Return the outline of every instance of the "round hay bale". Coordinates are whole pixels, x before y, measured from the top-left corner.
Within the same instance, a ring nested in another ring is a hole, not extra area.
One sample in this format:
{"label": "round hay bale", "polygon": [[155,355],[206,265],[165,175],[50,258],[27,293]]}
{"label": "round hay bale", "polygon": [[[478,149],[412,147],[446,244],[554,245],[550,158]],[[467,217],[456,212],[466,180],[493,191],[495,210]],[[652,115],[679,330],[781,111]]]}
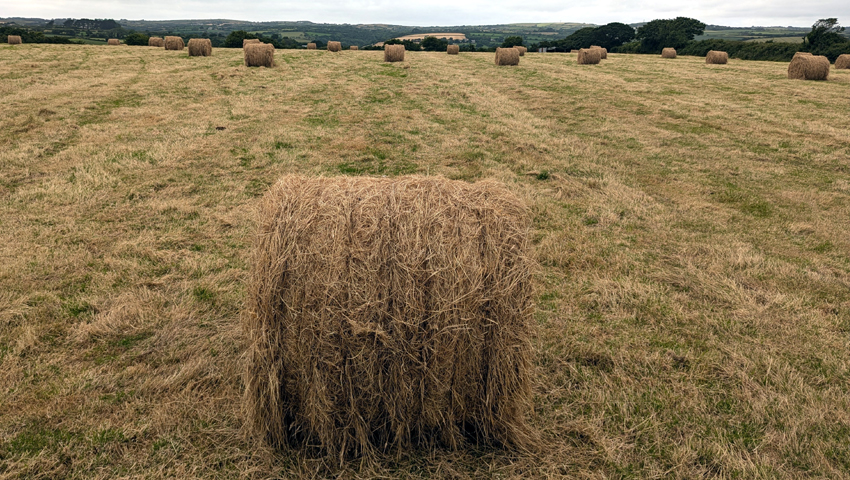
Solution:
{"label": "round hay bale", "polygon": [[355,51],[359,50],[359,47],[354,45],[352,45],[351,47],[350,45],[350,50]]}
{"label": "round hay bale", "polygon": [[607,55],[608,53],[607,48],[596,46],[592,46],[591,49],[595,49],[599,51],[600,57],[600,59],[607,59]]}
{"label": "round hay bale", "polygon": [[274,46],[270,44],[260,43],[250,43],[243,46],[244,62],[246,67],[265,67],[269,68],[274,67]]}
{"label": "round hay bale", "polygon": [[674,59],[677,57],[677,53],[675,49],[673,48],[663,48],[661,55],[662,58]]}
{"label": "round hay bale", "polygon": [[243,49],[246,45],[253,44],[257,44],[262,42],[258,39],[243,39]]}
{"label": "round hay bale", "polygon": [[850,54],[841,54],[836,60],[834,65],[836,69],[850,69]]}
{"label": "round hay bale", "polygon": [[384,62],[399,62],[404,61],[405,54],[405,50],[404,45],[384,45]]}
{"label": "round hay bale", "polygon": [[164,40],[160,37],[150,37],[149,39],[148,46],[152,47],[156,47],[163,48],[164,46]]}
{"label": "round hay bale", "polygon": [[515,46],[512,48],[516,48],[518,51],[520,56],[524,56],[527,51],[528,51],[527,47],[521,46]]}
{"label": "round hay bale", "polygon": [[317,48],[317,47],[316,43],[308,43],[306,47],[309,50],[316,50]]}
{"label": "round hay bale", "polygon": [[495,64],[501,66],[514,66],[519,64],[520,58],[519,50],[515,48],[502,48],[500,47],[496,49],[495,56]]}
{"label": "round hay bale", "polygon": [[202,39],[194,38],[189,40],[187,47],[189,56],[211,56],[212,52],[211,39]]}
{"label": "round hay bale", "polygon": [[459,46],[457,45],[448,45],[447,48],[447,54],[452,55],[458,55],[459,53]]}
{"label": "round hay bale", "polygon": [[107,41],[107,45],[114,46],[119,45],[121,44],[119,39],[108,39]]}
{"label": "round hay bale", "polygon": [[11,45],[18,45],[22,44],[22,41],[21,36],[15,35],[8,35],[7,38],[7,43]]}
{"label": "round hay bale", "polygon": [[599,64],[602,58],[602,48],[590,48],[588,49],[580,49],[578,52],[577,63],[581,65],[592,65]]}
{"label": "round hay bale", "polygon": [[830,69],[830,63],[827,57],[823,56],[805,55],[799,55],[795,54],[788,66],[788,71],[787,75],[789,79],[812,80],[827,80]]}
{"label": "round hay bale", "polygon": [[327,44],[327,50],[331,52],[338,52],[342,50],[342,47],[341,42],[335,41],[328,41]]}
{"label": "round hay bale", "polygon": [[808,52],[804,52],[798,51],[799,52],[795,52],[794,57],[795,58],[799,56],[812,56],[812,53]]}
{"label": "round hay bale", "polygon": [[258,230],[253,249],[252,273],[242,322],[248,339],[244,398],[249,429],[275,447],[303,447],[332,459],[442,445],[454,449],[468,442],[521,448],[534,445],[536,436],[525,421],[531,407],[533,300],[529,213],[522,202],[497,182],[468,183],[437,177],[370,178],[362,177],[312,178],[285,175],[266,193],[259,207]]}
{"label": "round hay bale", "polygon": [[721,51],[716,51],[712,50],[707,53],[706,58],[706,64],[727,64],[728,60],[728,53]]}
{"label": "round hay bale", "polygon": [[179,51],[183,50],[185,46],[184,41],[181,36],[166,36],[164,39],[164,46],[165,50],[172,50]]}

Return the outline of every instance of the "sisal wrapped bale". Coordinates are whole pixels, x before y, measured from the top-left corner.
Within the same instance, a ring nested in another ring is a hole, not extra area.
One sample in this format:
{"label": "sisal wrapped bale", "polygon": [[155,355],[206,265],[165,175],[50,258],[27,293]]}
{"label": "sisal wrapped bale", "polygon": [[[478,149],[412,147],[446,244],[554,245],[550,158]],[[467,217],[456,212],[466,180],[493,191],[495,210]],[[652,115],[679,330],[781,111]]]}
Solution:
{"label": "sisal wrapped bale", "polygon": [[22,40],[21,36],[15,35],[8,35],[7,38],[7,44],[14,45],[18,45],[22,44]]}
{"label": "sisal wrapped bale", "polygon": [[447,54],[452,55],[458,55],[459,53],[459,46],[457,45],[448,45],[447,48]]}
{"label": "sisal wrapped bale", "polygon": [[163,48],[164,46],[164,42],[163,38],[159,37],[150,37],[149,39],[148,46],[152,47],[156,47]]}
{"label": "sisal wrapped bale", "polygon": [[165,50],[170,50],[179,51],[183,50],[185,46],[183,38],[178,36],[166,36],[164,39],[164,46]]}
{"label": "sisal wrapped bale", "polygon": [[532,262],[529,247],[530,216],[521,201],[496,182],[467,183],[436,177],[371,178],[357,177],[312,178],[285,176],[266,193],[259,209],[259,231],[254,245],[253,268],[243,320],[248,340],[245,402],[249,428],[274,447],[304,447],[334,459],[435,446],[456,448],[468,443],[524,448],[534,445],[536,436],[527,425],[531,394],[533,317]]}
{"label": "sisal wrapped bale", "polygon": [[836,60],[834,65],[836,69],[850,69],[850,54],[841,54]]}
{"label": "sisal wrapped bale", "polygon": [[519,64],[520,58],[519,50],[515,48],[500,48],[496,48],[495,57],[495,64],[501,66],[514,66]]}
{"label": "sisal wrapped bale", "polygon": [[384,45],[384,62],[399,62],[404,61],[405,53],[405,49],[403,45]]}
{"label": "sisal wrapped bale", "polygon": [[317,48],[317,47],[316,43],[308,43],[306,47],[309,50],[316,50]]}
{"label": "sisal wrapped bale", "polygon": [[328,41],[327,46],[327,50],[331,52],[339,52],[343,49],[342,48],[341,42],[335,41]]}
{"label": "sisal wrapped bale", "polygon": [[120,40],[118,39],[108,39],[107,41],[107,45],[114,46],[120,45]]}
{"label": "sisal wrapped bale", "polygon": [[211,56],[212,52],[211,39],[202,39],[194,38],[189,40],[187,47],[189,56]]}
{"label": "sisal wrapped bale", "polygon": [[802,54],[802,55],[795,54],[788,67],[788,79],[815,80],[827,80],[830,69],[830,63],[827,57]]}
{"label": "sisal wrapped bale", "polygon": [[577,63],[583,65],[592,65],[599,64],[602,58],[602,50],[599,48],[591,48],[587,49],[580,49],[578,52]]}
{"label": "sisal wrapped bale", "polygon": [[662,52],[661,54],[662,58],[674,59],[677,57],[677,53],[675,49],[673,48],[663,48]]}
{"label": "sisal wrapped bale", "polygon": [[706,64],[728,64],[728,53],[721,51],[714,51],[712,50],[707,53],[706,58]]}
{"label": "sisal wrapped bale", "polygon": [[274,54],[275,50],[273,45],[262,43],[250,43],[243,46],[244,62],[246,67],[265,67],[269,68],[274,67]]}

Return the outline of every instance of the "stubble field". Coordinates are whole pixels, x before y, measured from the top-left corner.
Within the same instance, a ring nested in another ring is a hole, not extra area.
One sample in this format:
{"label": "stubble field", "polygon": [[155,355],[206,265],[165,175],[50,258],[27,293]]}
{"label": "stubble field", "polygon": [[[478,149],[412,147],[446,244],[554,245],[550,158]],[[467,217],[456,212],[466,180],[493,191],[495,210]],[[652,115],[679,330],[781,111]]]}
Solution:
{"label": "stubble field", "polygon": [[[217,49],[207,59],[146,47],[2,45],[0,54],[0,478],[139,477],[543,478],[850,477],[850,127],[850,71],[833,71],[828,82],[787,81],[784,63],[731,61],[725,66],[705,66],[702,58],[611,55],[599,66],[576,66],[574,55],[528,53],[517,67],[495,67],[492,54],[408,53],[405,64],[382,64],[380,52],[277,51],[275,69],[245,69],[240,50]],[[499,179],[529,205],[538,262],[533,425],[542,435],[543,448],[527,455],[485,448],[424,452],[338,467],[291,453],[271,453],[244,436],[240,408],[243,337],[239,320],[254,225],[253,208],[267,187],[285,172],[309,175],[442,175],[459,180]]]}

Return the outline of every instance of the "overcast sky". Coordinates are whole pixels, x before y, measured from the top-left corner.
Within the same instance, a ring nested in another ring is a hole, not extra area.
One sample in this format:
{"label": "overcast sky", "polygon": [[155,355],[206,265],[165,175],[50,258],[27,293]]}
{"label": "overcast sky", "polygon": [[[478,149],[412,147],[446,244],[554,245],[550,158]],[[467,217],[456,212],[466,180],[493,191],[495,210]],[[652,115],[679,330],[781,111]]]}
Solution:
{"label": "overcast sky", "polygon": [[145,19],[149,20],[222,18],[254,21],[303,20],[325,23],[385,23],[420,26],[493,24],[527,22],[580,22],[600,24],[616,21],[631,23],[680,16],[694,17],[706,23],[734,26],[809,26],[820,18],[837,17],[840,22],[850,25],[850,0],[698,0],[690,2],[681,0],[600,0],[593,2],[573,2],[561,0],[518,1],[514,0],[346,0],[331,2],[295,0],[255,0],[243,2],[231,0],[27,0],[21,1],[3,0],[0,17],[81,18]]}

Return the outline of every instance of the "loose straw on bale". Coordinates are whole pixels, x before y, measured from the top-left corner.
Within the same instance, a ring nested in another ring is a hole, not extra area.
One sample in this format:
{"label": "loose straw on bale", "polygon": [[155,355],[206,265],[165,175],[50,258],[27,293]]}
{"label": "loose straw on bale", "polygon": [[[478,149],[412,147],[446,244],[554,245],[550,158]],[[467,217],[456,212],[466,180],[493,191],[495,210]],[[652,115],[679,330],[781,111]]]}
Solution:
{"label": "loose straw on bale", "polygon": [[591,48],[587,49],[581,49],[578,51],[577,62],[579,64],[594,65],[600,63],[602,56],[602,52],[601,48]]}
{"label": "loose straw on bale", "polygon": [[448,45],[447,48],[447,53],[450,55],[458,55],[459,53],[459,46],[457,45]]}
{"label": "loose straw on bale", "polygon": [[728,52],[710,50],[707,54],[705,62],[708,64],[727,64],[728,60]]}
{"label": "loose straw on bale", "polygon": [[107,41],[107,45],[113,46],[116,45],[120,45],[120,40],[118,39],[108,39]]}
{"label": "loose straw on bale", "polygon": [[308,43],[306,48],[312,50],[318,49],[316,43]]}
{"label": "loose straw on bale", "polygon": [[161,48],[164,47],[164,40],[160,37],[150,37],[149,39],[148,46]]}
{"label": "loose straw on bale", "polygon": [[335,41],[328,41],[327,44],[327,50],[331,52],[338,52],[342,50],[341,42]]}
{"label": "loose straw on bale", "polygon": [[528,51],[527,47],[521,46],[515,46],[512,48],[516,48],[518,51],[520,56],[524,56],[527,51]]}
{"label": "loose straw on bale", "polygon": [[176,36],[166,36],[164,40],[164,46],[165,50],[183,50],[185,45],[182,37]]}
{"label": "loose straw on bale", "polygon": [[836,69],[850,69],[850,54],[841,54],[836,60],[834,65]]}
{"label": "loose straw on bale", "polygon": [[498,445],[521,449],[535,445],[536,437],[525,421],[531,410],[533,299],[529,212],[516,197],[497,182],[468,183],[436,177],[367,178],[361,177],[312,178],[286,175],[273,186],[260,203],[251,277],[243,319],[248,341],[245,400],[249,428],[274,447],[301,447],[333,459],[378,453],[407,451],[412,447],[461,447],[466,443]]}
{"label": "loose straw on bale", "polygon": [[357,46],[352,45],[351,47],[350,45],[350,50],[354,51],[359,50],[359,47]]}
{"label": "loose straw on bale", "polygon": [[194,38],[189,40],[187,47],[189,56],[211,56],[212,52],[211,39],[200,39]]}
{"label": "loose straw on bale", "polygon": [[802,55],[795,54],[788,67],[788,79],[815,80],[827,80],[830,69],[830,63],[827,57],[802,54]]}
{"label": "loose straw on bale", "polygon": [[663,48],[661,55],[663,59],[664,58],[674,59],[677,57],[677,53],[675,49],[673,48]]}
{"label": "loose straw on bale", "polygon": [[8,35],[7,38],[7,43],[11,45],[18,45],[22,44],[22,41],[21,36],[15,35]]}
{"label": "loose straw on bale", "polygon": [[384,62],[399,62],[404,61],[405,54],[405,50],[404,45],[384,45]]}
{"label": "loose straw on bale", "polygon": [[266,67],[270,68],[274,66],[274,46],[270,44],[260,43],[253,43],[243,46],[245,67]]}
{"label": "loose straw on bale", "polygon": [[519,51],[515,48],[497,48],[495,54],[495,64],[501,66],[511,66],[518,65],[520,60],[520,56]]}

